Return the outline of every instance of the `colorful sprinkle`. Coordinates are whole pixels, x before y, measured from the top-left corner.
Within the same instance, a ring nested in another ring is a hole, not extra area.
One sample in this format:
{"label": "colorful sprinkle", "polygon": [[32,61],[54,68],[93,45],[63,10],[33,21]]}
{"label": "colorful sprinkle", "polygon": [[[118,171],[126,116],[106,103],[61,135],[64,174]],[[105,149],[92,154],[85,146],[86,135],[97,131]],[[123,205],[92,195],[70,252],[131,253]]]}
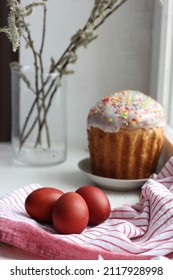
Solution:
{"label": "colorful sprinkle", "polygon": [[162,127],[165,125],[165,119],[162,106],[152,98],[138,91],[125,90],[123,91],[114,93],[110,95],[105,97],[101,100],[97,102],[95,106],[90,110],[88,117],[88,126],[96,126],[108,131],[117,131],[121,128],[126,128],[124,127],[133,128],[144,128],[157,126]]}

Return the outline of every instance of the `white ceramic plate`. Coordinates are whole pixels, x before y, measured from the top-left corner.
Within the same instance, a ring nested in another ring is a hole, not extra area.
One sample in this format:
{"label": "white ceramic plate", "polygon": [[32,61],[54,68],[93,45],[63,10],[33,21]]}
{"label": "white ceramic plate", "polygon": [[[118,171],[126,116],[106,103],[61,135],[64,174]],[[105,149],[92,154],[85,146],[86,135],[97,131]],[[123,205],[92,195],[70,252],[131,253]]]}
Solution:
{"label": "white ceramic plate", "polygon": [[79,169],[83,172],[84,172],[86,176],[92,180],[95,184],[102,188],[109,189],[109,190],[128,191],[137,189],[141,188],[143,184],[147,181],[147,178],[145,179],[129,180],[113,179],[97,176],[91,173],[90,164],[90,159],[88,158],[84,158],[86,159],[81,160],[78,164]]}

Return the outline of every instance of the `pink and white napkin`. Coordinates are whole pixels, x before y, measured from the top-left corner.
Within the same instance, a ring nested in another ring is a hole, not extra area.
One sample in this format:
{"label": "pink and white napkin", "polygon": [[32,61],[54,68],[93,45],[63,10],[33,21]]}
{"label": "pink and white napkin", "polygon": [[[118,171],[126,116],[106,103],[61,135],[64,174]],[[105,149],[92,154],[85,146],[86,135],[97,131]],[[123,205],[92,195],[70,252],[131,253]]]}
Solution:
{"label": "pink and white napkin", "polygon": [[77,259],[98,259],[99,254],[104,259],[150,259],[158,256],[173,257],[173,156],[166,164],[158,175],[154,174],[142,187],[140,199],[138,203],[134,205],[122,205],[121,207],[112,209],[110,216],[105,222],[97,226],[87,228],[80,234],[63,235],[56,232],[51,225],[38,223],[28,216],[25,210],[24,202],[28,194],[33,190],[42,187],[38,184],[33,184],[26,186],[6,195],[0,199],[0,241],[19,247],[26,251],[48,259]]}

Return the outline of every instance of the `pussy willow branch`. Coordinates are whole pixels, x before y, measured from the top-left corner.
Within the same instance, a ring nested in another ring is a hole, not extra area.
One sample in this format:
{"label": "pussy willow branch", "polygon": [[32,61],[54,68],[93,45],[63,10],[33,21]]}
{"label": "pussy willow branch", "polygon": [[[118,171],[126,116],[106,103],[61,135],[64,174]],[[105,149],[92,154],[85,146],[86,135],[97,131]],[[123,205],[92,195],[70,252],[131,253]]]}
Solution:
{"label": "pussy willow branch", "polygon": [[[121,2],[117,4],[116,3],[119,1],[113,1],[114,3],[113,4],[108,1],[108,4],[104,6],[104,8],[101,15],[99,14],[97,9],[102,1],[98,1],[94,2],[96,3],[93,9],[89,18],[83,28],[83,29],[73,36],[72,35],[72,39],[70,43],[58,61],[53,65],[51,65],[50,69],[50,73],[52,73],[56,70],[58,69],[61,78],[68,64],[72,63],[71,60],[71,56],[67,54],[71,53],[76,54],[77,51],[80,46],[83,45],[90,43],[92,40],[96,38],[96,36],[93,36],[92,31],[97,29],[103,24],[105,20],[126,2],[128,0],[122,0]],[[45,116],[43,117],[42,121],[39,125],[39,135],[41,134],[41,131],[45,123],[46,119],[46,115],[51,104],[53,97],[56,92],[55,90],[51,91],[51,90],[56,82],[56,77],[52,82],[44,96],[45,99],[49,96],[49,101],[47,107],[44,107]],[[22,144],[27,138],[36,124],[38,120],[38,115],[32,124],[31,128],[23,139]],[[88,28],[91,33],[91,37],[87,40],[88,39],[82,38],[82,34],[88,30]],[[43,85],[42,89],[39,90],[42,91],[46,84],[47,84],[48,80],[41,84]],[[35,98],[32,108],[32,110],[37,102]],[[36,144],[38,144],[39,137],[38,135],[37,139]],[[91,31],[90,26],[93,26]],[[26,121],[30,120],[29,119],[28,117]],[[94,26],[94,24],[96,20],[96,24]],[[31,114],[32,112],[33,111],[28,112]],[[106,11],[107,13],[103,15]],[[44,106],[44,103],[41,105]],[[116,4],[116,5],[114,8],[115,3]],[[49,93],[51,93],[50,96],[49,95]]]}
{"label": "pussy willow branch", "polygon": [[[66,67],[70,62],[70,58],[69,56],[66,61],[62,66],[62,62],[64,58],[65,56],[66,58],[67,53],[71,52],[76,53],[78,49],[81,45],[79,44],[78,43],[80,39],[81,38],[76,36],[76,40],[73,40],[76,34],[73,37],[72,35],[72,40],[60,58],[50,70],[50,73],[52,73],[57,67],[60,73],[60,77],[62,76],[64,71]],[[100,19],[100,23],[99,21],[94,27],[93,25],[93,30],[94,30],[98,29],[100,25],[104,23],[105,20],[126,2],[129,0],[122,0],[119,4],[112,9],[110,11],[110,4],[106,6],[105,11],[109,11],[104,17]],[[89,23],[92,24],[94,24],[92,17],[93,17],[93,11],[97,9],[96,8],[94,5],[94,7],[89,18],[88,19],[82,30],[83,32],[86,31],[89,25]],[[96,20],[101,17],[100,16],[99,14],[95,17],[95,21]],[[102,0],[98,1],[96,1],[98,6],[98,2],[102,2]],[[94,40],[96,37],[97,36],[94,36]],[[114,1],[115,3],[119,1]]]}
{"label": "pussy willow branch", "polygon": [[[31,107],[22,129],[20,137],[20,149],[34,128],[37,122],[38,122],[38,135],[36,143],[42,144],[41,143],[41,134],[40,132],[43,126],[42,124],[41,115],[41,110],[43,109],[44,114],[46,117],[46,112],[44,86],[44,82],[43,78],[44,74],[43,62],[42,55],[44,47],[45,40],[46,24],[46,16],[47,10],[45,6],[44,5],[43,18],[43,24],[42,37],[41,44],[39,52],[37,52],[34,46],[33,41],[31,37],[31,33],[27,26],[26,25],[27,38],[25,38],[25,40],[30,47],[34,56],[35,78],[35,87],[36,91],[35,93],[36,97]],[[36,119],[29,129],[25,136],[25,131],[27,127],[31,115],[34,109],[35,105],[37,105],[37,114],[38,114]],[[48,147],[50,147],[50,140],[49,129],[48,127],[46,118],[44,116],[44,123],[46,130],[46,132]],[[40,73],[41,88],[40,90],[38,82],[39,76]]]}
{"label": "pussy willow branch", "polygon": [[[76,42],[81,39],[76,37],[76,41],[72,41],[66,49],[60,58],[54,66],[50,69],[50,73],[54,72],[56,68],[58,68],[60,73],[60,78],[63,74],[64,70],[66,67],[70,62],[70,56],[63,65],[61,65],[64,58],[69,51],[76,53],[77,49],[81,46]],[[108,9],[108,13],[102,18],[100,20],[93,28],[93,30],[94,30],[98,29],[111,14],[112,14],[119,8],[128,0],[123,0],[116,6],[112,9],[111,10],[110,4],[106,6],[104,11],[107,11]],[[83,32],[86,30],[87,30],[89,23],[92,24],[94,23],[92,18],[93,14],[93,10],[96,8],[94,7],[89,18],[84,26],[82,30]],[[46,95],[47,96],[56,81],[56,79],[52,82],[51,86],[47,92]],[[53,91],[50,97],[51,101],[53,98],[52,94],[53,96],[55,93],[55,91]],[[99,13],[95,18],[95,20],[99,19],[100,17]],[[114,1],[114,3],[115,3],[119,1]],[[50,102],[48,106],[50,106],[51,103]],[[43,127],[43,123],[41,126]],[[74,37],[73,35],[72,39]],[[99,2],[101,2],[100,0]],[[60,67],[61,66],[61,69]]]}
{"label": "pussy willow branch", "polygon": [[121,2],[106,14],[104,18],[96,25],[95,26],[93,29],[94,30],[96,30],[99,26],[103,24],[106,19],[111,15],[121,6],[126,2],[128,1],[126,0],[124,0]]}
{"label": "pussy willow branch", "polygon": [[52,93],[49,99],[49,101],[47,107],[45,109],[42,121],[40,128],[40,130],[37,137],[36,141],[35,146],[37,146],[39,142],[39,135],[40,135],[44,125],[45,125],[46,121],[47,114],[52,103],[53,98],[56,92],[57,92],[58,86],[60,84],[56,83],[54,86],[53,90],[52,88]]}
{"label": "pussy willow branch", "polygon": [[[25,36],[25,39],[27,43],[30,47],[32,51],[34,59],[35,77],[35,92],[36,98],[34,104],[35,104],[33,107],[33,105],[30,107],[34,109],[35,105],[37,105],[38,121],[39,128],[41,125],[40,112],[41,108],[39,104],[41,102],[39,101],[40,95],[38,94],[39,90],[39,86],[38,82],[39,74],[38,55],[38,54],[35,49],[34,43],[31,36],[31,33],[26,23],[24,22],[26,34],[27,34],[27,39]],[[20,150],[24,143],[23,138],[25,131],[26,127],[27,129],[27,124],[30,118],[31,113],[32,115],[32,110],[29,111],[30,115],[26,117],[26,120],[23,126],[23,128],[20,135]]]}
{"label": "pussy willow branch", "polygon": [[[50,147],[50,141],[49,128],[47,122],[46,115],[45,97],[45,87],[43,86],[44,84],[44,71],[42,55],[44,47],[45,40],[46,28],[46,18],[47,10],[46,6],[44,6],[43,15],[43,27],[42,40],[39,53],[40,72],[40,77],[42,88],[41,93],[42,91],[42,101],[44,116],[45,116],[44,121],[46,132],[48,147]],[[40,123],[39,123],[39,127],[37,140],[35,144],[35,146],[39,143],[41,142],[41,134],[40,132],[42,128],[42,124]]]}
{"label": "pussy willow branch", "polygon": [[[50,73],[51,73],[57,68],[58,68],[60,73],[60,78],[63,74],[63,72],[66,67],[70,62],[70,56],[67,60],[66,63],[61,66],[61,64],[64,58],[69,51],[70,53],[70,51],[75,53],[80,46],[80,45],[76,42],[80,40],[80,38],[76,38],[76,41],[72,41],[68,46],[60,58],[54,66],[50,69]],[[105,11],[108,10],[110,11],[104,16],[104,17],[100,19],[100,22],[96,24],[93,28],[93,30],[94,30],[98,29],[101,24],[103,24],[106,19],[121,6],[128,0],[123,0],[116,6],[111,10],[110,9],[110,4],[106,6]],[[83,32],[86,30],[87,30],[89,23],[93,24],[93,20],[92,18],[94,9],[97,10],[95,5],[89,18],[88,19],[82,30]],[[101,18],[100,17],[100,15],[98,14],[95,19]],[[96,5],[99,5],[97,4],[103,1],[101,0],[100,1],[96,1],[97,3]],[[119,1],[114,1],[115,3]],[[73,38],[75,35],[71,37]],[[53,87],[53,84],[52,85]]]}
{"label": "pussy willow branch", "polygon": [[[107,14],[103,16],[98,13],[95,17],[94,19],[93,17],[94,11],[97,12],[99,5],[99,3],[104,2],[101,0],[99,1],[95,1],[96,4],[92,10],[91,14],[83,28],[81,33],[86,31],[88,28],[88,26],[91,26],[95,24],[93,23],[99,19],[101,20],[94,26],[93,26],[92,30],[95,31],[99,26],[103,24],[105,20],[119,8],[126,2],[129,0],[122,0],[119,4],[116,4],[118,1],[114,1],[114,5],[115,4],[117,5],[113,8],[110,3],[108,4],[102,12],[104,12],[108,11],[108,13]],[[76,52],[78,48],[80,45],[78,44],[80,39],[80,33],[78,37],[76,34],[73,37],[72,35],[72,40],[60,58],[54,66],[52,67],[51,72],[52,72],[56,69],[54,68],[58,68],[60,72],[65,69],[69,62],[70,58],[68,58],[66,62],[63,66],[62,68],[59,68],[64,58],[69,51],[74,52]],[[76,38],[74,41],[73,38]],[[80,31],[76,32],[79,33],[79,32]],[[95,38],[98,36],[94,37]]]}

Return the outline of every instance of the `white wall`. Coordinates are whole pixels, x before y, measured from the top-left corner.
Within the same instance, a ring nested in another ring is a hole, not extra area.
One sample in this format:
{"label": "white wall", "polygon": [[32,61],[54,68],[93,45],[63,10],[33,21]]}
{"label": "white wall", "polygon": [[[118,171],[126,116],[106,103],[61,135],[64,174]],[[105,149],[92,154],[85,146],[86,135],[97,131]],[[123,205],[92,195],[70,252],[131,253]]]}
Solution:
{"label": "white wall", "polygon": [[[150,81],[151,49],[153,21],[154,1],[148,0],[129,0],[123,6],[110,17],[98,31],[99,38],[85,49],[81,48],[78,52],[78,60],[76,64],[69,66],[76,72],[68,77],[68,100],[68,137],[69,141],[79,141],[86,145],[86,124],[87,114],[90,108],[98,99],[111,92],[123,89],[137,89],[149,94],[153,94],[149,91]],[[47,57],[51,56],[58,58],[69,43],[69,39],[77,30],[83,26],[87,18],[94,3],[94,0],[49,0],[50,7],[48,20],[47,41],[46,51]],[[36,41],[38,38],[38,25],[42,17],[37,10],[32,18],[32,26]],[[28,54],[26,57],[26,53],[22,48],[21,55],[22,64],[26,64],[32,62]],[[25,3],[30,2],[25,0]]]}

